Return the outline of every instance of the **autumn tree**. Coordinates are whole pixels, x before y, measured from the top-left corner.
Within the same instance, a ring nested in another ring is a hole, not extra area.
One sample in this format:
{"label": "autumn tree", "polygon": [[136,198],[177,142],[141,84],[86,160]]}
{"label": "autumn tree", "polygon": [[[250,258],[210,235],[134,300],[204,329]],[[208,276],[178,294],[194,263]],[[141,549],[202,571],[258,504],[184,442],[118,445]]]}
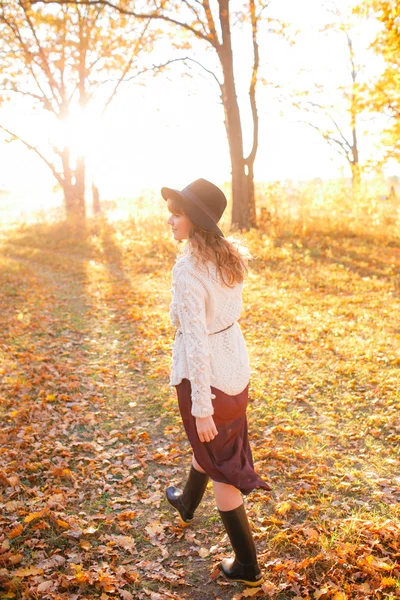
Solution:
{"label": "autumn tree", "polygon": [[[64,5],[33,5],[27,0],[0,0],[0,87],[4,101],[13,102],[17,97],[22,98],[41,115],[51,119],[55,129],[67,132],[72,116],[80,111],[83,124],[94,99],[102,98],[102,111],[107,107],[115,96],[121,84],[136,67],[139,53],[151,44],[153,36],[149,31],[149,19],[135,21],[104,6]],[[63,190],[67,218],[82,221],[85,217],[86,162],[83,152],[74,153],[65,135],[51,137],[47,139],[39,132],[31,140],[28,133],[11,129],[3,122],[0,126],[8,140],[17,140],[34,153],[46,164]]]}
{"label": "autumn tree", "polygon": [[364,102],[369,110],[387,117],[387,124],[382,137],[384,150],[381,163],[385,162],[391,158],[399,160],[400,156],[400,3],[396,0],[367,0],[358,8],[358,12],[369,18],[374,17],[381,25],[372,44],[373,48],[377,55],[382,57],[384,61],[384,67],[380,75],[373,80],[365,90]]}

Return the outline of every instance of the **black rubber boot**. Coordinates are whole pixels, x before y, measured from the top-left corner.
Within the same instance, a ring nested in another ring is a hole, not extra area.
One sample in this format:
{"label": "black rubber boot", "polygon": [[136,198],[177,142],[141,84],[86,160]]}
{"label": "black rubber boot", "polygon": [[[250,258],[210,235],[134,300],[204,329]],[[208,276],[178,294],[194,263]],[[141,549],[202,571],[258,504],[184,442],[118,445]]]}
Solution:
{"label": "black rubber boot", "polygon": [[244,506],[243,504],[236,509],[229,511],[219,511],[223,523],[230,540],[235,554],[234,558],[223,560],[220,567],[226,578],[232,581],[239,582],[252,587],[262,585],[263,581],[263,577],[258,565],[256,549]]}
{"label": "black rubber boot", "polygon": [[168,501],[178,512],[182,521],[186,524],[191,522],[194,516],[194,512],[200,503],[206,489],[209,478],[207,474],[199,472],[192,465],[191,467],[187,481],[182,493],[178,488],[171,486],[166,489],[166,496]]}

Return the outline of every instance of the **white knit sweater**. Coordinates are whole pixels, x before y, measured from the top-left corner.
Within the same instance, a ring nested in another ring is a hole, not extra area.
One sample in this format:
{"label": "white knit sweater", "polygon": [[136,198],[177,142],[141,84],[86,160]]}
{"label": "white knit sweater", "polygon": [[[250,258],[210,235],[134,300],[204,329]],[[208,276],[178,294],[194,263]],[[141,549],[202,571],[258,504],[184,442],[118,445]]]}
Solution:
{"label": "white knit sweater", "polygon": [[[242,308],[242,292],[243,284],[237,284],[232,289],[223,284],[214,265],[210,264],[207,272],[206,267],[195,263],[190,246],[186,246],[184,255],[177,260],[172,272],[172,301],[170,305],[170,315],[172,324],[177,327],[173,349],[172,367],[170,386],[176,386],[185,378],[190,380],[192,392],[192,415],[199,417],[205,417],[213,414],[211,386],[231,395],[239,394],[248,385],[250,374],[248,355],[244,339],[238,321]],[[233,322],[234,325],[225,331],[211,335],[230,326]]]}

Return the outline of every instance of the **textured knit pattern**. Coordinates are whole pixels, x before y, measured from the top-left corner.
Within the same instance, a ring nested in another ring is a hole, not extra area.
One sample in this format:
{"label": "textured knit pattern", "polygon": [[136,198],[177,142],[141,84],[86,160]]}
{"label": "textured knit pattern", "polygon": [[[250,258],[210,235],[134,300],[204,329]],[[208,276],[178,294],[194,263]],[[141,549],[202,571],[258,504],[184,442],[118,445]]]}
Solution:
{"label": "textured knit pattern", "polygon": [[[192,416],[203,417],[213,414],[211,385],[231,396],[240,393],[248,385],[250,374],[248,355],[245,343],[238,321],[242,308],[242,283],[230,288],[224,285],[213,265],[205,266],[197,265],[188,246],[185,253],[175,264],[172,274],[172,301],[170,307],[171,322],[178,329],[174,343],[170,386],[176,386],[184,379],[190,380],[192,391]],[[232,327],[220,333],[212,334],[228,327],[234,322]]]}

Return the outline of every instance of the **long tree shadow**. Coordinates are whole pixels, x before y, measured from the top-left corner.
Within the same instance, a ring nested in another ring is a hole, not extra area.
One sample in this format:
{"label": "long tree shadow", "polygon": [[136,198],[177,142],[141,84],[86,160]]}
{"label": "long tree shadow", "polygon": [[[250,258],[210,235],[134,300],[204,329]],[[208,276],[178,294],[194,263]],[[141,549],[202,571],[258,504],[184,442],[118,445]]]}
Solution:
{"label": "long tree shadow", "polygon": [[[141,498],[146,504],[161,502],[159,488],[146,483],[156,465],[161,473],[164,465],[175,468],[181,454],[172,428],[166,440],[162,435],[166,422],[161,423],[163,392],[159,392],[159,379],[165,376],[156,361],[165,352],[165,343],[159,344],[160,336],[170,334],[155,309],[159,304],[153,268],[144,286],[134,256],[129,270],[125,266],[123,252],[115,239],[117,232],[112,226],[96,224],[82,236],[75,238],[61,224],[22,227],[3,235],[1,251],[1,297],[5,327],[1,331],[2,374],[6,374],[0,383],[3,454],[0,464],[4,488],[0,493],[0,500],[18,494],[23,507],[22,516],[39,515],[32,518],[43,534],[36,530],[37,543],[50,547],[57,543],[45,533],[54,528],[63,542],[63,554],[68,558],[76,554],[79,537],[63,537],[63,530],[89,526],[91,514],[102,513],[103,530],[97,536],[133,534],[132,543],[140,543],[139,557],[153,556],[154,548],[142,535],[145,526],[155,518],[152,508],[136,511],[140,521],[132,525],[127,517],[106,520],[105,511],[118,515],[128,506],[134,507]],[[4,520],[0,516],[0,523],[13,537],[14,505],[10,505]],[[21,542],[32,545],[32,531],[21,525]],[[56,517],[45,508],[55,493],[59,507]],[[114,554],[119,563],[131,555],[127,546]],[[29,454],[18,451],[23,435],[23,444],[31,447]],[[101,553],[88,560],[88,566],[105,558]],[[16,451],[18,459],[17,473],[10,457]],[[154,372],[158,380],[152,387],[148,382]],[[118,509],[113,498],[119,496],[123,503]],[[160,326],[159,335],[154,337],[154,325]],[[145,314],[150,305],[152,309],[151,319]],[[121,465],[121,450],[127,462]],[[35,495],[38,489],[46,490],[39,496]]]}

